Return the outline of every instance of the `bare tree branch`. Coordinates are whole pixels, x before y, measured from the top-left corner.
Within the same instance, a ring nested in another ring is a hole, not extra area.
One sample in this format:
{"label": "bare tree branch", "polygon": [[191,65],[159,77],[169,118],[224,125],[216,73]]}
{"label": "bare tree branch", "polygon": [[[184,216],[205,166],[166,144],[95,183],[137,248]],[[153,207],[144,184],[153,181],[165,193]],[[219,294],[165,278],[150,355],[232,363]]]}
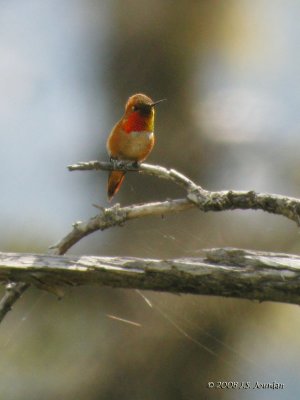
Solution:
{"label": "bare tree branch", "polygon": [[121,288],[131,288],[145,290],[152,290],[175,293],[184,293],[221,296],[266,301],[270,301],[300,304],[300,257],[285,254],[223,248],[217,249],[205,250],[205,257],[197,258],[171,259],[164,260],[120,257],[70,256],[58,256],[38,254],[0,253],[0,281],[12,280],[27,285],[34,285],[40,288],[48,290],[54,286],[102,285]]}
{"label": "bare tree branch", "polygon": [[168,169],[161,166],[157,166],[145,163],[136,166],[136,164],[131,162],[117,161],[111,162],[113,163],[107,162],[96,161],[84,162],[80,162],[76,164],[68,166],[69,171],[74,171],[79,170],[83,171],[92,170],[107,170],[105,171],[117,170],[133,172],[139,172],[158,177],[159,178],[170,180],[186,189],[186,190],[190,191],[194,189],[198,189],[201,188],[197,185],[187,177],[177,171],[173,169]]}
{"label": "bare tree branch", "polygon": [[[75,164],[68,167],[70,171],[81,170],[120,170],[143,173],[170,180],[185,189],[186,193],[185,198],[121,207],[117,204],[109,208],[100,208],[100,213],[87,221],[74,223],[72,231],[51,248],[51,254],[62,255],[84,237],[98,230],[103,230],[115,226],[123,225],[126,221],[151,215],[161,215],[183,211],[196,207],[205,212],[244,209],[261,210],[266,212],[283,216],[299,224],[300,220],[300,199],[271,194],[257,193],[253,191],[221,191],[211,192],[204,189],[182,174],[173,169],[169,169],[144,163],[138,166],[129,162],[108,162],[92,161]],[[18,299],[27,288],[28,284],[14,283],[12,278],[5,295],[0,302],[0,322]],[[48,286],[48,289],[57,293],[57,288]]]}
{"label": "bare tree branch", "polygon": [[175,200],[170,200],[162,202],[158,202],[122,207],[121,208],[119,203],[109,208],[103,208],[98,215],[84,222],[79,221],[74,223],[72,231],[59,242],[51,247],[53,254],[65,254],[65,252],[82,238],[98,230],[103,230],[115,226],[122,226],[127,221],[152,215],[164,215],[168,213],[172,213],[182,211],[193,208],[193,204],[188,199],[177,199]]}
{"label": "bare tree branch", "polygon": [[[81,170],[110,170],[115,169],[129,171],[136,171],[155,176],[159,178],[168,179],[185,188],[187,192],[187,199],[201,210],[205,212],[212,211],[222,211],[242,209],[247,210],[261,210],[269,213],[283,216],[295,222],[300,226],[300,200],[295,198],[275,194],[257,193],[253,190],[249,191],[235,191],[231,190],[221,191],[209,191],[205,190],[183,175],[173,169],[167,169],[160,166],[156,166],[144,163],[137,168],[129,163],[121,163],[112,165],[111,163],[95,161],[89,162],[82,162],[68,167],[70,171]],[[167,207],[166,201],[164,202],[165,209]],[[172,200],[170,206],[173,206]]]}
{"label": "bare tree branch", "polygon": [[30,285],[22,282],[20,283],[16,283],[12,282],[8,284],[7,283],[5,293],[0,302],[0,322],[2,321],[5,316],[12,308],[12,307],[15,303],[29,287]]}

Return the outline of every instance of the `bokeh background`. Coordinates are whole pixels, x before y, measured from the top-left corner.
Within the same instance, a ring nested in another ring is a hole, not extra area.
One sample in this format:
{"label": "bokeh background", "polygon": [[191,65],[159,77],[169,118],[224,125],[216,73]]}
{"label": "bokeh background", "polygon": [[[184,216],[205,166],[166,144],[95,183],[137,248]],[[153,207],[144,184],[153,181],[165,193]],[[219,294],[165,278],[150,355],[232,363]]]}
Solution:
{"label": "bokeh background", "polygon": [[[111,0],[12,0],[2,1],[0,5],[0,129],[1,146],[0,249],[4,251],[44,252],[70,230],[74,221],[87,219],[97,213],[92,203],[106,206],[106,172],[68,172],[66,166],[77,161],[106,160],[105,140],[112,126],[122,114],[127,96],[143,91],[154,99],[165,98],[169,100],[158,107],[156,124],[157,144],[148,161],[177,169],[208,189],[250,189],[300,197],[299,151],[300,139],[300,2],[296,0],[185,0]],[[299,348],[300,314],[298,306],[198,296],[179,296],[151,292],[145,293],[154,305],[151,309],[136,291],[94,287],[67,290],[63,301],[34,289],[27,292],[0,326],[0,390],[2,399],[150,399],[296,399],[299,394]],[[198,256],[204,247],[231,246],[299,254],[300,250],[300,232],[291,221],[257,212],[202,213],[194,210],[162,219],[157,217],[130,222],[123,227],[97,233],[83,240],[69,252],[76,254],[118,255],[156,258]],[[129,174],[115,201],[125,204],[182,196],[183,192],[170,183],[147,176]],[[284,390],[208,390],[207,381],[256,382],[284,383]],[[134,321],[135,326],[111,319],[109,315]]]}

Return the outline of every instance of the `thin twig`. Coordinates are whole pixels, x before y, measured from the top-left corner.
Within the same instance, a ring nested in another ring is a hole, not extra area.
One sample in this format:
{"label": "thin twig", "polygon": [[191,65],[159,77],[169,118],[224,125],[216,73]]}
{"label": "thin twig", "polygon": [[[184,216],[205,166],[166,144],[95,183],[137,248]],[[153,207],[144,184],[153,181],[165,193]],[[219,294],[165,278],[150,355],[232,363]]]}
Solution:
{"label": "thin twig", "polygon": [[81,162],[68,166],[69,171],[76,171],[99,170],[106,170],[104,171],[118,170],[132,172],[138,172],[164,179],[170,180],[189,191],[195,190],[201,188],[187,177],[179,172],[173,169],[168,169],[164,167],[145,163],[140,164],[137,168],[136,164],[131,162],[115,161],[112,163],[108,162],[96,161],[91,161],[89,162]]}

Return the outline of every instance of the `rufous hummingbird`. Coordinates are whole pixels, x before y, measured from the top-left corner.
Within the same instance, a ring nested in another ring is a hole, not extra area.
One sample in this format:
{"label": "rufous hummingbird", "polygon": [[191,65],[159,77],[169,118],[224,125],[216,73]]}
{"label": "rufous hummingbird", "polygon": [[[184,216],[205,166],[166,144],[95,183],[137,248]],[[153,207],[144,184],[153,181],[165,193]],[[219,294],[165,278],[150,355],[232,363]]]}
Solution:
{"label": "rufous hummingbird", "polygon": [[[136,94],[128,98],[125,108],[125,112],[123,116],[117,124],[113,128],[107,140],[107,150],[111,160],[115,160],[130,161],[138,163],[144,161],[148,156],[152,150],[155,142],[154,129],[155,105],[166,99],[164,99],[153,102],[151,98],[143,94]],[[112,171],[109,173],[107,190],[109,201],[117,193],[123,181],[125,175],[125,171]]]}

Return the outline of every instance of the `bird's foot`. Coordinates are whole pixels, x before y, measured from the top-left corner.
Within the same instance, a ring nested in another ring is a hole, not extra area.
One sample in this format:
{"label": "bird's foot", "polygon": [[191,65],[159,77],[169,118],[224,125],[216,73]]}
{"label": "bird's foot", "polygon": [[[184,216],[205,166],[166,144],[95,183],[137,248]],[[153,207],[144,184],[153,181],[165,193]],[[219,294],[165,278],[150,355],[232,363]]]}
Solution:
{"label": "bird's foot", "polygon": [[119,160],[112,157],[110,157],[110,161],[113,167],[113,169],[117,169],[123,166],[122,162],[119,161]]}
{"label": "bird's foot", "polygon": [[140,167],[140,165],[141,163],[137,161],[135,161],[132,163],[132,167],[135,169],[139,169]]}
{"label": "bird's foot", "polygon": [[110,157],[110,161],[113,167],[113,169],[119,170],[126,169],[130,170],[130,169],[134,170],[138,170],[140,168],[140,164],[138,161],[126,160],[119,160],[112,157]]}
{"label": "bird's foot", "polygon": [[111,156],[110,155],[109,159],[111,163],[114,163],[118,160],[116,159]]}

